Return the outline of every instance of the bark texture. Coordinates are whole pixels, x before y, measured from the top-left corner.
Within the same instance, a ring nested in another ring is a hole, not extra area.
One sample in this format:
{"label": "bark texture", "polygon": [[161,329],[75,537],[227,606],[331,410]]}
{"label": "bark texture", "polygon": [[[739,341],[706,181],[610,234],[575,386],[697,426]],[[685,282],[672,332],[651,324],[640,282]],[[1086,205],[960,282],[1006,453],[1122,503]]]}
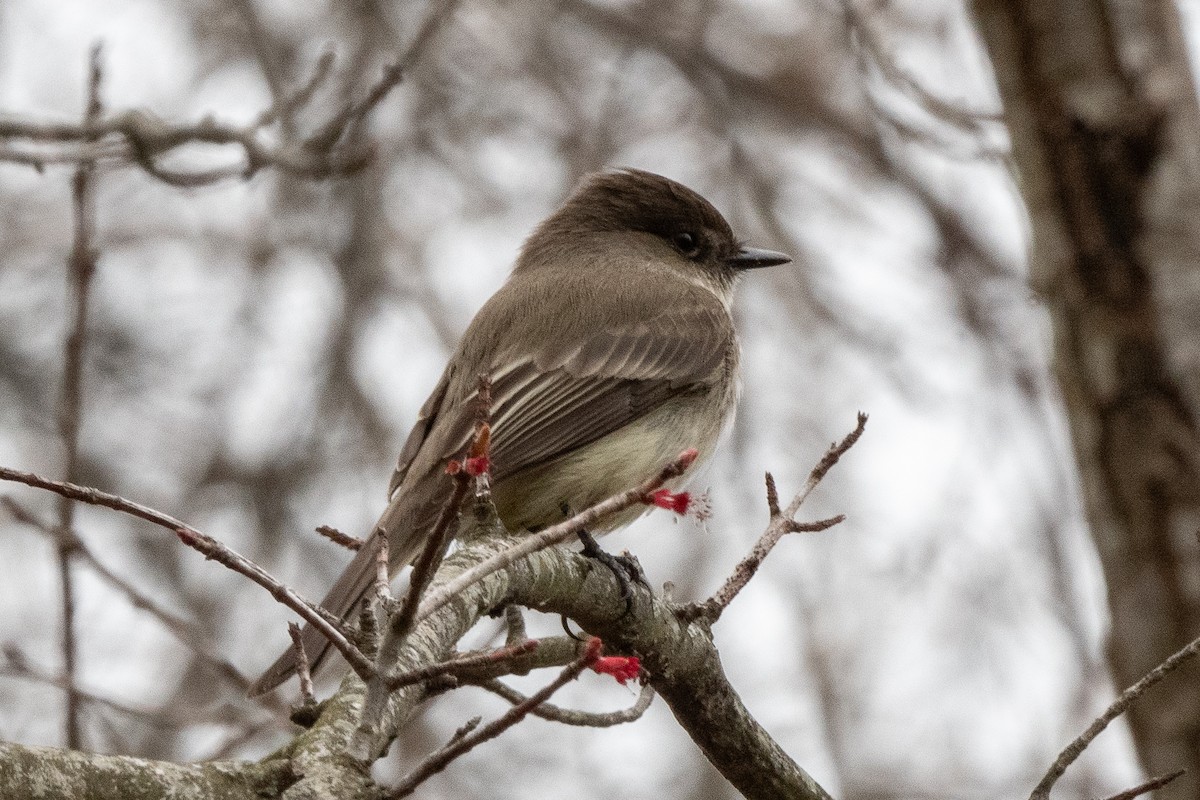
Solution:
{"label": "bark texture", "polygon": [[[1112,618],[1109,657],[1114,678],[1121,686],[1129,685],[1200,632],[1200,586],[1197,410],[1200,406],[1200,359],[1195,342],[1200,331],[1197,229],[1197,144],[1200,139],[1196,98],[1175,4],[1166,2],[1126,3],[1095,0],[977,0],[973,5],[1003,96],[1020,185],[1033,225],[1032,278],[1049,303],[1055,335],[1056,369],[1068,410],[1090,520],[1107,581]],[[1135,705],[1128,718],[1144,765],[1152,775],[1187,768],[1188,772],[1162,796],[1200,797],[1200,669],[1194,665]]]}

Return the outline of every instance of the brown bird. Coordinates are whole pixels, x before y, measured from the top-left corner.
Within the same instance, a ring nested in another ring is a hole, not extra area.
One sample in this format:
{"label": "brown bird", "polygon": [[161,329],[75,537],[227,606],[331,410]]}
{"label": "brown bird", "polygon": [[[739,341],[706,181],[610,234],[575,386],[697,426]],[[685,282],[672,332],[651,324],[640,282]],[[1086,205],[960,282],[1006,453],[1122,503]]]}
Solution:
{"label": "brown bird", "polygon": [[[699,194],[667,178],[640,170],[622,169],[590,175],[527,240],[507,282],[484,305],[469,326],[403,446],[389,489],[390,502],[377,524],[387,531],[392,575],[411,562],[420,551],[450,490],[444,470],[448,461],[462,456],[472,438],[480,375],[490,376],[492,492],[500,517],[509,530],[535,529],[562,521],[565,509],[581,510],[646,479],[686,448],[697,448],[701,460],[710,455],[734,408],[738,392],[738,344],[730,311],[733,288],[742,271],[788,263],[788,255],[742,246],[721,214]],[[374,581],[377,547],[373,537],[358,552],[321,604],[331,612],[344,617],[353,611]],[[252,695],[272,690],[296,670],[294,650],[289,649],[257,680]],[[320,633],[306,626],[303,642],[315,667],[330,646]],[[645,510],[639,506],[607,521],[603,531],[625,525]]]}

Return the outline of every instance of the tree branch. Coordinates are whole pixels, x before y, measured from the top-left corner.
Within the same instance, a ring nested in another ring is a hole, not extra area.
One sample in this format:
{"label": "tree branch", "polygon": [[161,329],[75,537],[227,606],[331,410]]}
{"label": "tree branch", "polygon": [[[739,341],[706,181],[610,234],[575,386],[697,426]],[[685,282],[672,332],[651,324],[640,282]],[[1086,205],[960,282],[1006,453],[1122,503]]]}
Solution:
{"label": "tree branch", "polygon": [[8,800],[112,800],[117,786],[122,800],[154,800],[168,796],[176,800],[260,800],[264,797],[278,796],[294,778],[285,763],[270,761],[260,764],[229,762],[212,762],[201,764],[183,764],[44,747],[36,747],[0,742],[0,796]]}
{"label": "tree branch", "polygon": [[0,466],[0,479],[22,483],[32,487],[48,490],[67,498],[113,509],[147,521],[172,531],[183,543],[236,572],[245,576],[268,591],[275,599],[293,610],[304,619],[322,632],[360,675],[372,675],[374,670],[372,663],[349,641],[336,620],[318,606],[303,598],[291,588],[283,584],[256,564],[225,545],[177,519],[162,512],[127,499],[92,488],[43,478],[35,474]]}
{"label": "tree branch", "polygon": [[584,670],[598,659],[601,651],[601,641],[593,637],[584,647],[584,652],[570,664],[549,684],[513,707],[491,723],[465,736],[458,737],[426,759],[404,778],[387,797],[396,799],[408,796],[423,782],[446,767],[451,762],[480,744],[496,737],[522,720],[553,695],[556,691],[577,678]]}
{"label": "tree branch", "polygon": [[[1184,663],[1200,654],[1200,638],[1197,638],[1169,657],[1127,689],[1079,736],[1062,751],[1030,795],[1030,800],[1047,800],[1055,783],[1067,769],[1108,725],[1132,706],[1146,691]],[[1178,777],[1180,773],[1172,776],[1168,780]]]}

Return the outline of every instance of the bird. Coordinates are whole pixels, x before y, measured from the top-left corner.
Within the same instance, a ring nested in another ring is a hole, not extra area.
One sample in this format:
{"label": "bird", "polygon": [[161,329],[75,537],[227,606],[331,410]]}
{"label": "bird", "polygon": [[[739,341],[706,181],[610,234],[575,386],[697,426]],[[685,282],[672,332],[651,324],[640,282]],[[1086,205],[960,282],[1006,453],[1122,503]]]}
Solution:
{"label": "bird", "polygon": [[[388,489],[389,502],[376,526],[386,531],[392,577],[419,554],[450,492],[446,464],[463,456],[474,435],[482,375],[490,382],[490,454],[492,497],[499,517],[509,531],[535,530],[565,519],[565,509],[581,510],[644,481],[687,448],[696,448],[699,462],[710,456],[733,413],[740,389],[738,341],[731,312],[735,286],[744,271],[790,263],[789,255],[743,245],[720,212],[700,194],[667,177],[634,168],[617,168],[586,175],[558,210],[538,225],[524,243],[508,279],[473,318],[404,443]],[[353,613],[375,580],[379,543],[368,537],[320,605],[341,618]],[[252,696],[269,692],[296,671],[296,653],[291,647],[252,685]],[[314,669],[330,646],[316,629],[305,628],[303,642]],[[637,506],[602,523],[600,533],[626,525],[647,509]]]}

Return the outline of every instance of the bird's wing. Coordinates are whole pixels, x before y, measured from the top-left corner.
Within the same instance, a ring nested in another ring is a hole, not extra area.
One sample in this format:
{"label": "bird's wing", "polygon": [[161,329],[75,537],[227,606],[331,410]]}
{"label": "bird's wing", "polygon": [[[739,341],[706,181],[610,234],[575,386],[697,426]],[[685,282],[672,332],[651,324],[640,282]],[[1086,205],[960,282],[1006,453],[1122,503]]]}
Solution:
{"label": "bird's wing", "polygon": [[453,359],[445,370],[430,396],[420,409],[417,420],[400,451],[397,465],[389,482],[388,493],[389,498],[403,481],[438,417],[447,394],[455,365]]}
{"label": "bird's wing", "polygon": [[[672,397],[691,392],[715,380],[722,369],[731,368],[729,358],[735,342],[728,314],[716,298],[700,290],[676,294],[647,313],[632,313],[624,321],[599,325],[592,331],[584,324],[556,326],[535,336],[513,338],[540,343],[532,350],[500,349],[477,370],[490,378],[492,400],[488,416],[491,426],[490,456],[495,480],[553,460],[625,426]],[[455,375],[453,360],[424,407],[402,450],[389,490],[394,493],[419,455],[441,463],[462,456],[470,442],[478,412],[478,374]],[[617,316],[583,313],[589,319]],[[423,452],[427,444],[437,452]]]}
{"label": "bird's wing", "polygon": [[604,327],[568,348],[552,341],[538,351],[497,366],[492,376],[491,457],[495,479],[543,464],[597,440],[629,424],[672,397],[691,392],[713,381],[725,366],[733,341],[725,311],[715,302],[711,304],[687,304],[666,308],[651,317]]}

